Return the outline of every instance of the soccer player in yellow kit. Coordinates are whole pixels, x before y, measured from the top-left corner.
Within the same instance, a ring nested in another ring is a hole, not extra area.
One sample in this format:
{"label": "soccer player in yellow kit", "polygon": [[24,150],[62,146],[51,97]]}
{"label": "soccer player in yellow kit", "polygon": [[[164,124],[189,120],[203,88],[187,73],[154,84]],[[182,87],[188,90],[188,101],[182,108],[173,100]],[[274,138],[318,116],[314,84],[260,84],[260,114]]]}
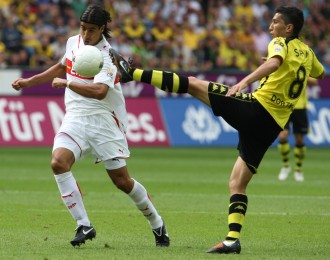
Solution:
{"label": "soccer player in yellow kit", "polygon": [[[284,129],[280,132],[279,137],[278,149],[280,153],[282,160],[283,165],[278,176],[279,180],[283,181],[287,179],[291,171],[291,168],[289,162],[289,157],[291,148],[288,139],[290,134],[290,130],[292,126],[295,141],[294,154],[295,165],[294,172],[294,179],[298,182],[304,181],[304,175],[302,169],[302,164],[305,157],[306,152],[306,148],[304,140],[305,135],[309,132],[309,125],[307,111],[308,100],[307,89],[301,95],[296,105],[294,110],[290,116],[289,120]],[[318,79],[308,78],[308,85],[312,87],[318,84]]]}
{"label": "soccer player in yellow kit", "polygon": [[[324,69],[312,50],[298,38],[304,22],[303,12],[297,8],[281,6],[277,8],[269,27],[270,34],[274,37],[268,46],[268,55],[265,62],[235,85],[231,87],[218,83],[201,80],[194,77],[184,77],[171,72],[152,70],[148,71],[134,68],[119,55],[115,50],[111,49],[109,53],[118,70],[120,81],[125,82],[133,80],[148,83],[167,92],[188,93],[212,108],[215,115],[223,117],[227,122],[238,131],[239,139],[238,147],[239,153],[231,173],[229,184],[230,196],[228,220],[229,231],[225,239],[205,252],[209,253],[230,254],[239,254],[241,250],[239,238],[248,204],[248,198],[246,194],[246,187],[255,173],[266,151],[275,140],[287,122],[300,96],[305,90],[308,77],[319,78],[324,78]],[[258,89],[252,93],[241,93],[242,90],[255,81],[260,81]]]}

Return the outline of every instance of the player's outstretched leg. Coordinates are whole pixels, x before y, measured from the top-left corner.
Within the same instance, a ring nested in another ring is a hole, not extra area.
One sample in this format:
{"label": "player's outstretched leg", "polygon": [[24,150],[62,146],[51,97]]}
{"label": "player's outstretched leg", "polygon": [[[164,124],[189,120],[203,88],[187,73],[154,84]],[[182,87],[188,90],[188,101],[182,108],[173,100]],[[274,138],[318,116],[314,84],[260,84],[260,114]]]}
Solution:
{"label": "player's outstretched leg", "polygon": [[123,83],[133,81],[132,73],[133,73],[131,66],[133,60],[129,60],[129,62],[128,62],[115,50],[111,48],[109,51],[109,55],[113,63],[117,68],[118,71],[117,72],[119,79],[120,82]]}
{"label": "player's outstretched leg", "polygon": [[208,95],[209,91],[213,92],[217,95],[225,96],[229,88],[229,87],[222,84],[212,82],[198,79],[198,78],[190,76],[190,77],[179,75],[173,72],[154,70],[144,70],[132,67],[132,60],[127,61],[115,50],[111,48],[109,51],[109,55],[117,69],[118,76],[120,82],[124,83],[135,80],[134,81],[146,83],[158,88],[166,92],[181,93],[188,93],[205,104],[210,106],[210,101]]}
{"label": "player's outstretched leg", "polygon": [[154,70],[143,70],[132,67],[132,60],[126,61],[115,49],[109,49],[109,55],[112,61],[117,68],[118,77],[120,82],[123,83],[131,81],[135,81],[147,83],[156,87],[166,92],[181,93],[187,93],[188,91],[189,82],[188,77],[180,76],[175,73],[171,72]]}

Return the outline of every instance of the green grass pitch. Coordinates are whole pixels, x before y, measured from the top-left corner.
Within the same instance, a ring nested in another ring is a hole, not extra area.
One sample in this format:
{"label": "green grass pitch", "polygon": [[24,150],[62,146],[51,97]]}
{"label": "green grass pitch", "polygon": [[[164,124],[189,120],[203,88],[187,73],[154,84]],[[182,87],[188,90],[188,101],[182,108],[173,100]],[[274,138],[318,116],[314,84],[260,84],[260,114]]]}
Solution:
{"label": "green grass pitch", "polygon": [[74,166],[73,172],[83,192],[85,205],[91,220],[97,231],[97,238],[78,248],[73,248],[68,242],[73,238],[76,225],[63,204],[49,165],[52,148],[4,148],[0,149],[0,259],[172,259],[213,259],[218,256],[225,260],[237,257],[245,259],[329,259],[330,255],[330,148],[309,148],[304,165],[305,182],[301,183],[294,182],[292,174],[286,182],[278,182],[277,175],[281,165],[279,155],[275,147],[268,151],[259,169],[259,173],[255,176],[248,187],[249,205],[241,236],[242,251],[239,256],[229,255],[210,255],[203,252],[224,238],[227,233],[228,187],[229,174],[237,154],[236,148],[131,148],[131,157],[128,161],[128,168],[131,176],[141,182],[147,189],[157,209],[166,222],[171,241],[170,248],[155,248],[153,235],[145,219],[125,194],[116,189],[106,174],[102,164],[94,165],[93,158],[87,158]]}

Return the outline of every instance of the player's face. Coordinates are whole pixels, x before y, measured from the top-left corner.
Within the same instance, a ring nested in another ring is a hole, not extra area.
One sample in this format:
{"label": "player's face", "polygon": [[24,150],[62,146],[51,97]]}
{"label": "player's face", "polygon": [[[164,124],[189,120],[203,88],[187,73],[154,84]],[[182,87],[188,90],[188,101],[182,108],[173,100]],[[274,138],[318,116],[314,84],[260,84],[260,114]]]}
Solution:
{"label": "player's face", "polygon": [[271,23],[269,27],[269,32],[272,36],[273,38],[278,37],[285,37],[289,36],[290,32],[292,28],[292,24],[288,24],[287,26],[282,18],[282,16],[280,13],[276,13],[273,18]]}
{"label": "player's face", "polygon": [[80,34],[82,37],[85,45],[96,45],[102,38],[102,34],[104,27],[104,26],[99,27],[98,25],[92,24],[90,23],[80,22]]}

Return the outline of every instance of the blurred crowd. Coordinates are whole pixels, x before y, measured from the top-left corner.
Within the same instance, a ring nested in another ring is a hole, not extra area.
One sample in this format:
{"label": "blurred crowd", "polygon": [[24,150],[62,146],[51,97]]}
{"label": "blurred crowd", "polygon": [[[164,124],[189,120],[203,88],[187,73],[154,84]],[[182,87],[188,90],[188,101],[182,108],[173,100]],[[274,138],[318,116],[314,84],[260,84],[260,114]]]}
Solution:
{"label": "blurred crowd", "polygon": [[109,0],[97,1],[76,0],[0,0],[0,68],[24,66],[31,68],[48,67],[58,62],[65,52],[66,38],[79,33],[79,18],[82,11],[90,4],[95,3],[102,4],[110,13],[113,21],[108,25],[112,32],[111,45],[126,57],[133,57],[135,65],[146,68],[157,68],[186,71],[206,71],[226,68],[250,71],[256,68],[267,54],[267,45],[271,39],[268,32],[268,28],[276,7],[282,4],[294,5],[303,10],[305,17],[305,24],[301,36],[303,40],[309,44],[325,67],[328,74],[330,74],[330,0],[324,0],[164,0],[123,0],[119,1]]}

